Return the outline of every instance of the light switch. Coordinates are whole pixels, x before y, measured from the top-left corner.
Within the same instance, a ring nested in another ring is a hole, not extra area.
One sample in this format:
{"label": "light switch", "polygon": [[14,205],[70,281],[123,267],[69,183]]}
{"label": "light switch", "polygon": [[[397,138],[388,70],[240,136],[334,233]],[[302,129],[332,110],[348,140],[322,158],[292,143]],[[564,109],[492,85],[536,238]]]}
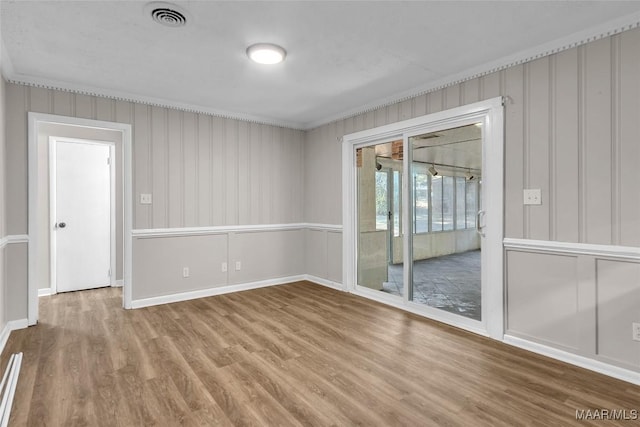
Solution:
{"label": "light switch", "polygon": [[152,195],[147,193],[144,193],[140,194],[140,204],[152,204]]}
{"label": "light switch", "polygon": [[541,197],[541,190],[539,189],[524,189],[524,205],[540,205],[542,204]]}

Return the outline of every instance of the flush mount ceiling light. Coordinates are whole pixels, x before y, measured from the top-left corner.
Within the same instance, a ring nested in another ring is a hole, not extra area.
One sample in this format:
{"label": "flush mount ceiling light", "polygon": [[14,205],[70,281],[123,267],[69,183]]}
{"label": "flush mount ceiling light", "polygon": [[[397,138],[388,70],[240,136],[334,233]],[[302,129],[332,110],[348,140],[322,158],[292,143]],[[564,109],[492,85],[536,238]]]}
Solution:
{"label": "flush mount ceiling light", "polygon": [[175,4],[163,2],[153,2],[145,5],[145,11],[150,14],[152,19],[159,24],[169,27],[181,27],[186,25],[187,21],[187,15],[185,11]]}
{"label": "flush mount ceiling light", "polygon": [[246,51],[248,57],[255,62],[262,64],[273,65],[282,62],[286,56],[286,51],[281,47],[274,44],[260,43],[249,46]]}

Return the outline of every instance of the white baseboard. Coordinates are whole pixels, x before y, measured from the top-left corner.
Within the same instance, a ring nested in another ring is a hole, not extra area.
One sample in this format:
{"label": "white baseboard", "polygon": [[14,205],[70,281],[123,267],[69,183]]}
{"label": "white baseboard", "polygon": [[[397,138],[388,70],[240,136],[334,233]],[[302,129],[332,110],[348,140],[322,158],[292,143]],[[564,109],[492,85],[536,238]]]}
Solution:
{"label": "white baseboard", "polygon": [[124,283],[124,280],[116,280],[114,285],[111,286],[113,287],[123,287]]}
{"label": "white baseboard", "polygon": [[51,288],[41,288],[39,289],[38,290],[38,296],[40,297],[53,295],[54,293]]}
{"label": "white baseboard", "polygon": [[346,290],[342,284],[337,282],[315,276],[314,275],[304,274],[304,280],[320,285],[325,286],[337,290],[344,291]]}
{"label": "white baseboard", "polygon": [[306,280],[305,275],[298,275],[241,284],[231,285],[186,292],[134,300],[132,300],[131,308],[140,308],[195,299],[235,292],[254,289],[271,286],[284,284],[299,281]]}
{"label": "white baseboard", "polygon": [[503,341],[507,344],[527,350],[580,367],[634,384],[640,385],[640,373],[608,364],[600,361],[577,355],[561,350],[509,335],[505,335]]}
{"label": "white baseboard", "polygon": [[24,318],[26,319],[22,319],[6,322],[5,326],[0,334],[0,355],[4,349],[11,332],[14,330],[23,329],[28,327],[28,319]]}

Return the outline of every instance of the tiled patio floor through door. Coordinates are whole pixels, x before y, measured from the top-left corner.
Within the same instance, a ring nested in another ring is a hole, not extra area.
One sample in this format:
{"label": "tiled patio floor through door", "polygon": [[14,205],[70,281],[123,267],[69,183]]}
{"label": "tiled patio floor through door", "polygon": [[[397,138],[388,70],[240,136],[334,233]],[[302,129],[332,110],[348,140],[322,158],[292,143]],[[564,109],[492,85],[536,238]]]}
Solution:
{"label": "tiled patio floor through door", "polygon": [[[481,264],[480,250],[476,250],[454,254],[414,262],[414,301],[438,308],[477,320],[481,320],[481,282],[480,278]],[[389,265],[389,282],[384,283],[383,290],[396,295],[401,295],[403,284],[403,264]]]}

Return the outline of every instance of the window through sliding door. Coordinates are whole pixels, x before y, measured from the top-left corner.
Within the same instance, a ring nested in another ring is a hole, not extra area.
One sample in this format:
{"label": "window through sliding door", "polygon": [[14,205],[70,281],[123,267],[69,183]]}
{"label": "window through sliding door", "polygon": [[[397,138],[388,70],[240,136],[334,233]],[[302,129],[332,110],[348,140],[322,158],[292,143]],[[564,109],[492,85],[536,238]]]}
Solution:
{"label": "window through sliding door", "polygon": [[479,209],[479,184],[482,174],[482,142],[481,123],[419,135],[409,138],[411,153],[411,206],[413,230],[411,237],[412,251],[410,301],[475,320],[481,321],[482,313],[481,269],[481,238],[476,227],[476,219]]}

